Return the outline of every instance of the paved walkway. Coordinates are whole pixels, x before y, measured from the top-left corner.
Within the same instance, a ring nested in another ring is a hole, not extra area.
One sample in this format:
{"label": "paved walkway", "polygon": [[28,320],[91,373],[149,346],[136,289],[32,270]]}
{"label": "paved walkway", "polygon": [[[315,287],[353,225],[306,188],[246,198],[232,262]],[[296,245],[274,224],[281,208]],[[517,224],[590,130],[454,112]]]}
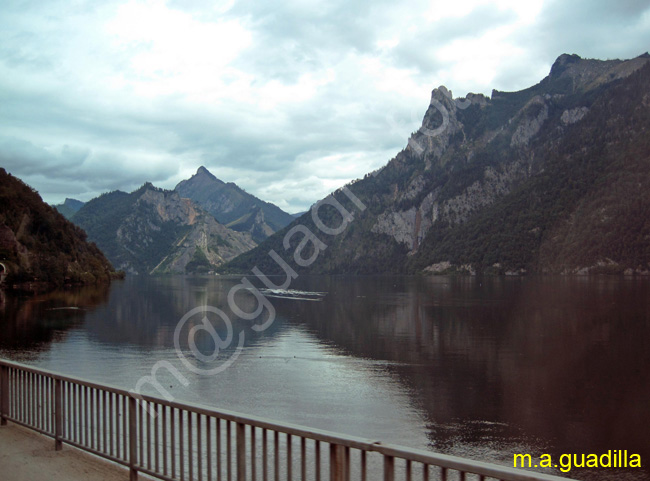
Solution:
{"label": "paved walkway", "polygon": [[110,463],[104,460],[64,444],[62,451],[55,451],[53,439],[8,422],[7,426],[0,426],[0,481],[66,481],[87,480],[110,481],[125,481],[129,479],[129,471],[125,468]]}

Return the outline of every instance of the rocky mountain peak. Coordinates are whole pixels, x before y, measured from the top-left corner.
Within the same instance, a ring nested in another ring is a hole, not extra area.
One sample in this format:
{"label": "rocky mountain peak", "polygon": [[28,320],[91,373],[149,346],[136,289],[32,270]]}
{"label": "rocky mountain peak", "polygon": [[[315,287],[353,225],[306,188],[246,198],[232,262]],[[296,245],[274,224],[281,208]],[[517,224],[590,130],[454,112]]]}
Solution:
{"label": "rocky mountain peak", "polygon": [[225,183],[212,174],[206,167],[200,166],[191,178],[182,181],[177,185],[175,190],[179,191],[184,197],[190,197],[183,191],[192,190],[197,190],[207,189],[224,185]]}
{"label": "rocky mountain peak", "polygon": [[[233,183],[219,180],[202,165],[192,177],[179,183],[175,189],[182,197],[191,199],[221,223],[236,231],[243,232],[253,232],[255,242],[260,242],[276,231],[281,229],[293,221],[293,217],[272,204],[265,202],[250,194]],[[259,218],[256,214],[260,208],[264,213],[260,226],[255,226],[254,220]]]}
{"label": "rocky mountain peak", "polygon": [[552,77],[556,77],[562,74],[567,69],[568,65],[579,63],[582,59],[579,55],[575,54],[566,54],[566,53],[559,56],[554,63],[551,68],[550,75]]}
{"label": "rocky mountain peak", "polygon": [[422,127],[409,139],[407,149],[419,156],[424,156],[428,158],[440,158],[449,144],[449,139],[461,129],[456,114],[458,109],[464,109],[472,103],[466,99],[453,99],[453,93],[443,85],[432,90],[430,104],[423,118]]}
{"label": "rocky mountain peak", "polygon": [[198,176],[203,176],[209,178],[213,180],[218,180],[206,167],[202,166],[200,166],[197,170],[197,171],[195,175]]}
{"label": "rocky mountain peak", "polygon": [[437,88],[432,89],[431,98],[432,100],[445,101],[445,99],[449,99],[453,98],[453,96],[452,92],[443,85],[442,85]]}

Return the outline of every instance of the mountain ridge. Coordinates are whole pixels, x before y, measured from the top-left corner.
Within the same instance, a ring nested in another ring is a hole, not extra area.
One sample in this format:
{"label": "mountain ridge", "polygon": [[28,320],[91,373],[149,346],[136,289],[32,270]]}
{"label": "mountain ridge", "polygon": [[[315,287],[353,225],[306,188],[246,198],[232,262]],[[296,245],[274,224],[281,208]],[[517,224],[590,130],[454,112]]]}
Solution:
{"label": "mountain ridge", "polygon": [[220,224],[210,215],[189,199],[183,198],[175,191],[157,188],[148,182],[131,193],[116,191],[103,194],[85,204],[73,218],[76,223],[87,231],[90,238],[95,240],[113,262],[128,273],[137,274],[176,274],[209,272],[226,261],[256,245],[248,233],[235,232]]}
{"label": "mountain ridge", "polygon": [[[587,209],[595,192],[619,207],[627,203],[623,195],[612,192],[624,184],[638,184],[650,192],[649,151],[647,142],[650,71],[648,54],[629,60],[599,61],[563,54],[555,61],[548,76],[535,85],[518,92],[493,92],[491,97],[473,93],[456,100],[444,86],[434,89],[420,129],[409,138],[407,146],[382,168],[347,186],[368,208],[358,213],[350,200],[337,191],[333,196],[356,217],[342,234],[328,240],[310,268],[296,266],[296,272],[329,273],[408,273],[487,272],[515,274],[534,272],[585,273],[606,271],[646,274],[650,269],[650,254],[647,217],[641,217],[641,228],[631,224],[632,212],[644,213],[650,200],[640,194],[638,207],[613,209],[625,213],[620,226],[611,215],[596,228],[595,217],[577,213],[576,208]],[[272,249],[280,253],[297,246],[296,242],[282,243],[282,237],[299,223],[315,232],[319,230],[308,213],[257,247],[226,265],[223,270],[240,272],[256,266],[266,273],[283,273],[267,254]],[[605,243],[586,238],[583,233],[606,229],[618,232],[639,231],[633,242],[637,254],[621,254],[624,247],[614,238]],[[335,225],[341,214],[324,207],[319,213],[326,225]],[[593,220],[579,232],[565,227],[587,217]],[[305,255],[316,250],[312,245]],[[565,255],[556,256],[564,248]]]}

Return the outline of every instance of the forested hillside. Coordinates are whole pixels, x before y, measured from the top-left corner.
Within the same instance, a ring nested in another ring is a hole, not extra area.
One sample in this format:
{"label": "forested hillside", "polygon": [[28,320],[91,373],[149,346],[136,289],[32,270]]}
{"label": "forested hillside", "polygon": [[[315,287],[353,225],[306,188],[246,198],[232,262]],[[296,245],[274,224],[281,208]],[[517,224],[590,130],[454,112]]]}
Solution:
{"label": "forested hillside", "polygon": [[91,283],[109,280],[117,275],[110,263],[94,243],[89,243],[85,232],[67,220],[55,209],[44,202],[36,191],[0,167],[0,261],[7,270],[6,284],[11,285],[23,282],[41,282],[57,285],[69,283]]}

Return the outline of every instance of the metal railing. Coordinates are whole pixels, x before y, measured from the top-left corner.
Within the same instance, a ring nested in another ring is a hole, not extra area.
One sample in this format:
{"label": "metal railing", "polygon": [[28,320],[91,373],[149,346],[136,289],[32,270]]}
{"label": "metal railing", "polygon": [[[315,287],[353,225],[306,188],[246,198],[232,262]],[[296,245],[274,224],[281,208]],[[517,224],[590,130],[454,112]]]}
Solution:
{"label": "metal railing", "polygon": [[61,450],[63,442],[129,468],[131,480],[137,480],[138,472],[168,481],[296,480],[337,481],[364,480],[445,480],[494,479],[516,481],[567,481],[564,478],[393,445],[265,419],[195,404],[174,402],[80,379],[0,359],[0,419],[3,426],[8,420],[54,438],[56,450]]}

